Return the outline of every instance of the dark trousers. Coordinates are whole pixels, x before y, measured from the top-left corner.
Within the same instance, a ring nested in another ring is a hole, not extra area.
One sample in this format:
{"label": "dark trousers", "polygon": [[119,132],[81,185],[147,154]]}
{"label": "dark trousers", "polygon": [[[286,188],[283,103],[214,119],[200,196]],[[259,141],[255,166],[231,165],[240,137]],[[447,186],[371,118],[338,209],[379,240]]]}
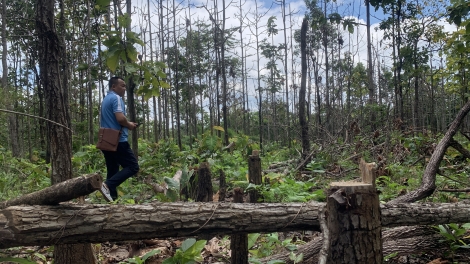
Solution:
{"label": "dark trousers", "polygon": [[[127,179],[132,176],[136,174],[139,170],[139,166],[136,158],[128,142],[119,142],[118,147],[116,152],[108,151],[102,151],[104,155],[106,163],[107,171],[107,179],[105,182],[109,189],[112,198],[116,200],[118,195],[116,188]],[[119,171],[119,166],[123,169]]]}

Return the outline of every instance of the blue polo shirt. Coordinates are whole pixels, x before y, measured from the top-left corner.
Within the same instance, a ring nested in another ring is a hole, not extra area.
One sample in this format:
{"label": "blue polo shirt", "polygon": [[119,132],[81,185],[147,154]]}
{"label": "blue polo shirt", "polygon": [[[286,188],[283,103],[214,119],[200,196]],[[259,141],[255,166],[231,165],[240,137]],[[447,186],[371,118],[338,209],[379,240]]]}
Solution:
{"label": "blue polo shirt", "polygon": [[108,91],[107,95],[104,98],[101,107],[101,127],[110,128],[118,130],[122,129],[122,133],[119,142],[128,142],[128,128],[121,126],[118,122],[116,118],[114,113],[121,112],[126,116],[126,111],[124,102],[122,98],[117,94],[113,91]]}

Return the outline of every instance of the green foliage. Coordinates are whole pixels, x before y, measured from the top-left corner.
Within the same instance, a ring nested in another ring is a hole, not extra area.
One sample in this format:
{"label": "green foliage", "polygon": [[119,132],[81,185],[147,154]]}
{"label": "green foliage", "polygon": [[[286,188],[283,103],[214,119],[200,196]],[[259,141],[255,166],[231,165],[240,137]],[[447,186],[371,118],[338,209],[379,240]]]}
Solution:
{"label": "green foliage", "polygon": [[[105,31],[106,39],[102,43],[109,49],[104,53],[106,60],[106,64],[111,72],[116,72],[116,71],[120,65],[129,76],[133,76],[137,79],[141,79],[142,85],[136,90],[136,94],[144,96],[145,100],[149,99],[153,96],[160,96],[160,88],[170,88],[169,84],[165,82],[166,76],[163,70],[167,67],[163,62],[150,62],[138,63],[139,60],[142,60],[135,46],[137,44],[142,46],[146,44],[139,38],[138,34],[132,31],[126,31],[124,37],[121,31]],[[118,17],[119,24],[123,28],[127,28],[131,22],[131,18],[127,13]]]}
{"label": "green foliage", "polygon": [[265,176],[269,179],[269,184],[258,186],[258,188],[261,193],[263,197],[265,202],[305,202],[313,200],[318,201],[325,201],[325,196],[324,191],[320,189],[312,191],[316,186],[316,184],[312,182],[297,181],[293,179],[289,178],[284,178],[278,174],[271,174],[271,173]]}
{"label": "green foliage", "polygon": [[398,252],[393,252],[395,253],[392,253],[386,256],[384,256],[384,261],[388,261],[393,258],[397,256],[398,254]]}
{"label": "green foliage", "polygon": [[[249,253],[251,254],[250,263],[261,263],[258,259],[269,256],[276,252],[278,252],[281,248],[285,248],[291,251],[290,256],[291,260],[295,263],[300,263],[303,258],[303,254],[296,255],[294,251],[297,250],[297,244],[293,243],[291,238],[281,241],[279,238],[278,233],[264,234],[254,233],[256,234],[248,234],[248,245]],[[279,260],[273,260],[268,263],[286,263]]]}
{"label": "green foliage", "polygon": [[462,21],[466,21],[468,14],[470,11],[470,7],[467,0],[451,0],[452,7],[450,8],[449,9],[449,19],[454,23],[459,26],[462,25]]}
{"label": "green foliage", "polygon": [[289,259],[293,261],[294,264],[299,263],[301,263],[303,260],[303,253],[297,254],[299,255],[295,254],[292,250],[289,255]]}
{"label": "green foliage", "polygon": [[106,167],[104,161],[104,157],[101,150],[97,149],[95,145],[86,145],[81,147],[81,151],[75,152],[72,158],[72,164],[74,172],[78,175],[94,173],[98,172],[102,173],[106,173]]}
{"label": "green foliage", "polygon": [[33,155],[33,161],[32,162],[25,159],[12,158],[11,152],[7,151],[3,148],[0,148],[0,166],[3,168],[0,172],[0,200],[7,200],[18,196],[45,188],[50,185],[50,179],[48,171],[50,170],[50,165],[45,163],[43,159],[40,159],[39,153],[35,152]]}
{"label": "green foliage", "polygon": [[10,262],[22,264],[36,264],[36,262],[21,258],[2,257],[1,257],[0,258],[0,263],[6,262]]}
{"label": "green foliage", "polygon": [[197,241],[193,238],[189,238],[182,243],[181,248],[177,249],[174,256],[167,259],[163,261],[163,264],[190,264],[197,263],[202,261],[201,251],[202,251],[207,241],[205,240],[201,240]]}
{"label": "green foliage", "polygon": [[119,263],[124,263],[141,264],[145,264],[146,260],[151,257],[155,255],[160,253],[160,250],[152,250],[141,257],[137,256],[136,257],[127,259],[125,262],[121,262]]}
{"label": "green foliage", "polygon": [[46,264],[47,260],[46,256],[34,250],[30,249],[25,249],[27,256],[21,258],[17,257],[9,257],[1,256],[4,254],[0,253],[0,263],[12,263],[29,264],[33,264],[38,263],[34,260],[43,261],[41,262]]}
{"label": "green foliage", "polygon": [[467,243],[470,241],[470,235],[467,235],[467,232],[470,231],[470,223],[460,225],[452,223],[451,224],[439,225],[435,227],[443,237],[442,243],[443,242],[449,243],[449,248],[451,252],[452,257],[458,249],[470,249],[470,244]]}

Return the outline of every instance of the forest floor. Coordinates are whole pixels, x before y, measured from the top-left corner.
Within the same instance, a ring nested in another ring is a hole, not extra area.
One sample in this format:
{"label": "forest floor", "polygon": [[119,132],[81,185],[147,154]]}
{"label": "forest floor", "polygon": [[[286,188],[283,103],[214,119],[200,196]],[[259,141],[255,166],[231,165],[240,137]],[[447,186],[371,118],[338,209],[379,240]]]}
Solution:
{"label": "forest floor", "polygon": [[[175,250],[181,246],[183,239],[152,239],[154,240],[132,241],[113,243],[105,243],[93,245],[99,264],[105,264],[132,263],[160,264],[166,259],[174,255]],[[459,264],[470,263],[470,250],[463,250],[456,253],[453,257],[447,256],[447,252],[444,248],[443,250],[419,255],[409,255],[397,256],[384,261],[384,263],[397,264],[448,264],[457,263]],[[214,237],[208,241],[202,253],[203,263],[210,263],[215,264],[230,263],[230,243],[228,239]],[[33,255],[36,262],[42,264],[51,263],[52,253],[49,247],[25,247],[20,250],[14,249],[15,253],[13,257],[24,257]],[[144,262],[139,262],[140,258],[153,250],[158,250],[161,252],[150,257]],[[9,264],[14,262],[0,262],[3,264]],[[300,263],[313,263],[308,261]],[[8,253],[10,249],[2,253]]]}
{"label": "forest floor", "polygon": [[[125,262],[135,254],[138,256],[142,256],[153,250],[160,250],[161,253],[147,259],[147,264],[159,264],[169,257],[173,256],[175,249],[180,247],[183,240],[176,239],[162,240],[155,239],[128,243],[109,243],[103,244],[98,257],[102,259],[101,264],[130,263],[138,263],[136,262]],[[462,264],[466,264],[470,263],[470,250],[462,250],[458,252],[452,257],[448,255],[446,249],[442,249],[444,250],[418,255],[419,254],[398,256],[388,259],[383,263],[398,264],[451,264],[455,263]],[[215,237],[209,240],[202,253],[204,261],[200,263],[210,263],[214,264],[221,263],[230,263],[230,242],[225,239]],[[308,261],[300,263],[313,263]]]}

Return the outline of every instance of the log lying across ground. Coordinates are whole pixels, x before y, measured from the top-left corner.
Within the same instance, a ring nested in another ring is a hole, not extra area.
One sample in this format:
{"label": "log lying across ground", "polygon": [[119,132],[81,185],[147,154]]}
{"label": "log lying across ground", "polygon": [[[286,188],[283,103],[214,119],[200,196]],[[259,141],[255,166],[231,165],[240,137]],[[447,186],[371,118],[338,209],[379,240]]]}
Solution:
{"label": "log lying across ground", "polygon": [[102,176],[99,174],[91,174],[88,175],[77,177],[51,186],[36,192],[24,195],[15,199],[0,203],[0,210],[9,206],[22,205],[54,205],[71,200],[78,197],[87,195],[101,188],[102,180]]}
{"label": "log lying across ground", "polygon": [[[421,254],[427,252],[432,252],[443,248],[442,236],[435,230],[431,227],[425,226],[416,226],[412,227],[398,227],[382,231],[383,243],[383,255],[386,256],[397,252],[399,255],[414,254]],[[318,263],[319,254],[323,243],[323,239],[320,235],[313,240],[303,245],[300,245],[295,252],[298,255],[303,254],[303,264],[317,264]],[[272,260],[282,260],[287,264],[295,264],[290,258],[290,251],[285,250],[274,255],[262,259],[262,263],[266,263]]]}
{"label": "log lying across ground", "polygon": [[[0,248],[34,245],[41,246],[57,244],[80,243],[96,243],[108,241],[138,240],[142,239],[195,236],[201,234],[224,234],[270,232],[281,232],[297,230],[307,230],[320,231],[318,212],[324,207],[325,203],[270,203],[248,204],[222,203],[155,203],[144,205],[79,205],[63,204],[55,206],[13,206],[0,210]],[[470,222],[470,203],[448,203],[446,204],[418,204],[386,205],[381,207],[383,227],[394,227],[408,225],[433,225],[449,223],[465,223]]]}

